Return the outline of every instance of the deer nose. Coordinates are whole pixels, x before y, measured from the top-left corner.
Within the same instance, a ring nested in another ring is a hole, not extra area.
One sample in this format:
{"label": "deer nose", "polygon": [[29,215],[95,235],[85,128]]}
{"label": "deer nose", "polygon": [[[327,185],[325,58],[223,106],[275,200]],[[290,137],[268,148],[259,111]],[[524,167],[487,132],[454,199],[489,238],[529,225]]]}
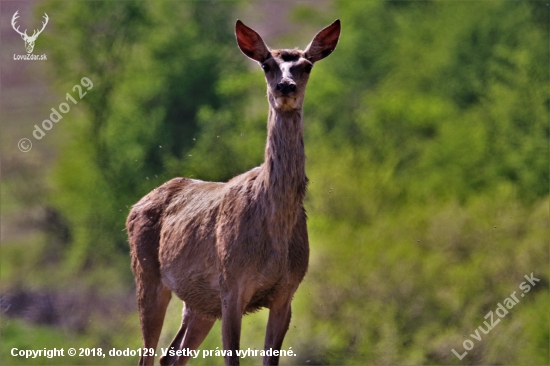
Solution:
{"label": "deer nose", "polygon": [[288,81],[284,81],[277,84],[276,90],[282,93],[283,94],[289,94],[290,92],[294,92],[296,89],[296,84],[293,82]]}

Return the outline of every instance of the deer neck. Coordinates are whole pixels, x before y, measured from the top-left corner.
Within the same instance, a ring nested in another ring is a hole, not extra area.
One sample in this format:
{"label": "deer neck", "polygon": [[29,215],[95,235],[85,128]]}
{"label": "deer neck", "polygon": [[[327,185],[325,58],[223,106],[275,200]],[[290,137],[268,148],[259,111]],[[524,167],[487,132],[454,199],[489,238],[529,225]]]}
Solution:
{"label": "deer neck", "polygon": [[281,111],[270,106],[268,121],[268,130],[267,143],[265,151],[265,159],[259,179],[259,183],[265,188],[263,190],[272,212],[268,213],[270,222],[285,235],[284,231],[291,230],[296,221],[298,211],[302,204],[307,185],[307,178],[305,174],[305,155],[303,139],[302,110]]}

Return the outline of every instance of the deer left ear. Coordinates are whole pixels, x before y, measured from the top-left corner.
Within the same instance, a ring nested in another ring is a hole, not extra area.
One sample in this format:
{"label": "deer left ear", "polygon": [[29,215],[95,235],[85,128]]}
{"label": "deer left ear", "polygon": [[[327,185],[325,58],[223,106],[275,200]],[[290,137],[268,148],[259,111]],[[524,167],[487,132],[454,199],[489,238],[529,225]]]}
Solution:
{"label": "deer left ear", "polygon": [[270,52],[268,48],[259,34],[255,31],[247,26],[239,20],[237,20],[236,25],[235,32],[237,40],[238,45],[242,52],[247,56],[252,59],[262,63],[267,60],[271,56]]}
{"label": "deer left ear", "polygon": [[313,63],[318,61],[326,57],[332,53],[336,47],[338,42],[341,30],[341,26],[339,18],[330,25],[320,31],[313,39],[304,52],[304,57]]}

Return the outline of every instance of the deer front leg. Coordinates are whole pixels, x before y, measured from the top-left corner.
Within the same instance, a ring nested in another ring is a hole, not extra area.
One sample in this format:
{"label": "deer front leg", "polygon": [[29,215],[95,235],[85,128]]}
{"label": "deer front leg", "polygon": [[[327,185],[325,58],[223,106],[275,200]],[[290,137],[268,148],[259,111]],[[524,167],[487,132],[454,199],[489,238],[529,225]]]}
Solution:
{"label": "deer front leg", "polygon": [[[270,309],[264,348],[266,351],[270,349],[275,350],[280,350],[285,336],[290,324],[291,314],[291,305],[290,305],[292,297],[280,302],[272,304]],[[264,366],[273,365],[279,365],[279,356],[274,356],[271,351],[272,356],[264,356],[263,363]]]}
{"label": "deer front leg", "polygon": [[244,309],[242,296],[232,292],[222,295],[222,339],[223,347],[225,351],[231,350],[231,356],[226,354],[225,359],[225,366],[239,366],[239,358],[236,351],[240,349],[240,337],[242,321],[242,317]]}
{"label": "deer front leg", "polygon": [[223,289],[221,298],[222,302],[222,337],[223,347],[225,351],[231,351],[231,356],[226,354],[225,359],[226,366],[239,366],[239,357],[236,351],[240,349],[240,338],[242,319],[245,309],[253,295],[255,291],[254,284],[245,280],[239,281],[234,281],[234,286],[228,286],[226,282],[221,284]]}

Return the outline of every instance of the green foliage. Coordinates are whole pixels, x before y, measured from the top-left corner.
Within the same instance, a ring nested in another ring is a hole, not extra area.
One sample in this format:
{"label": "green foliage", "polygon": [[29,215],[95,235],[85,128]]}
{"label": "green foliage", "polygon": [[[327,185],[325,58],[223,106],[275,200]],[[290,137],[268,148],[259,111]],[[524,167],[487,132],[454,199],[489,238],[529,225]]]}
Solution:
{"label": "green foliage", "polygon": [[[547,330],[525,328],[529,322],[539,323],[535,309],[548,301],[548,202],[548,67],[548,30],[534,21],[531,4],[496,2],[411,2],[395,8],[394,3],[372,2],[337,2],[344,27],[338,50],[312,73],[305,115],[308,156],[310,232],[313,251],[310,280],[303,290],[312,292],[298,318],[305,317],[312,328],[291,341],[317,355],[317,363],[358,364],[367,360],[369,364],[437,364],[460,363],[450,349],[462,350],[463,338],[483,323],[483,316],[519,287],[524,274],[537,273],[543,280],[535,293],[526,295],[525,300],[470,352],[467,363],[548,363]],[[510,344],[535,344],[527,349]]]}
{"label": "green foliage", "polygon": [[[475,346],[473,355],[468,357],[469,363],[521,363],[531,360],[547,359],[547,348],[541,346],[548,338],[548,331],[528,324],[540,323],[536,310],[548,301],[548,253],[543,240],[548,234],[548,199],[533,207],[526,208],[507,192],[500,192],[496,198],[478,197],[465,206],[455,202],[408,207],[397,213],[379,215],[373,225],[360,226],[314,216],[309,223],[310,242],[315,243],[309,279],[298,295],[307,297],[307,307],[296,316],[297,321],[313,325],[305,328],[299,336],[291,334],[287,343],[298,349],[309,349],[319,358],[315,361],[331,364],[360,364],[362,359],[374,363],[454,364],[459,362],[450,349],[461,350],[464,339],[483,323],[485,315],[515,291],[520,301],[500,323]],[[530,292],[519,298],[519,284],[525,280],[523,276],[534,272],[541,282]],[[531,354],[527,355],[521,347],[509,347],[517,342],[538,344],[529,347]],[[342,263],[346,263],[346,271],[342,271]]]}
{"label": "green foliage", "polygon": [[[0,346],[0,357],[3,365],[104,365],[137,364],[139,357],[109,357],[108,352],[114,348],[120,350],[140,348],[139,340],[129,342],[128,338],[121,334],[113,333],[111,328],[98,330],[96,324],[103,324],[96,320],[88,333],[76,335],[57,329],[45,326],[32,326],[22,321],[14,320],[3,320],[0,324],[3,341]],[[14,357],[11,354],[13,348],[20,350],[43,350],[64,349],[64,357],[38,357],[34,358]],[[102,348],[102,353],[107,353],[105,357],[98,356],[94,357],[89,354],[85,356],[85,350],[81,351],[80,348],[97,348]],[[68,351],[71,347],[76,349],[78,355],[73,357],[68,356]],[[128,322],[138,322],[138,318],[134,316],[128,316]],[[137,326],[134,331],[138,331]],[[105,339],[109,339],[108,344]],[[128,330],[132,328],[127,326]]]}
{"label": "green foliage", "polygon": [[[314,143],[322,140],[331,156],[333,148],[352,149],[353,159],[347,154],[339,154],[333,159],[343,159],[357,178],[356,185],[366,184],[362,171],[383,168],[386,179],[392,181],[387,192],[376,191],[377,195],[386,194],[402,203],[457,197],[463,201],[473,194],[492,191],[500,185],[512,185],[528,203],[546,195],[548,188],[548,93],[547,89],[548,71],[541,60],[548,60],[547,30],[533,23],[529,5],[524,3],[500,2],[413,3],[390,11],[385,3],[356,2],[340,4],[343,19],[349,24],[334,56],[319,66],[317,71],[329,77],[312,78],[307,109],[308,125],[319,124],[309,134],[308,148],[312,151],[310,169],[324,176],[325,156],[317,161],[319,147]],[[335,215],[331,207],[325,213]],[[328,166],[340,165],[335,161]]]}
{"label": "green foliage", "polygon": [[[127,256],[126,234],[123,230],[128,208],[146,193],[170,178],[188,173],[188,158],[207,112],[220,106],[220,97],[216,91],[217,82],[221,77],[242,70],[244,66],[231,34],[224,30],[232,28],[232,3],[206,6],[202,3],[186,3],[103,2],[99,5],[85,3],[73,3],[59,12],[58,27],[52,37],[53,60],[67,84],[76,83],[86,75],[95,85],[81,101],[89,110],[77,123],[68,124],[68,143],[63,147],[54,179],[57,191],[52,200],[69,222],[73,240],[67,259],[69,265],[76,270],[105,264],[121,266],[120,270],[129,273],[126,262],[120,255]],[[71,33],[71,45],[53,43],[62,33]],[[101,33],[96,37],[89,37],[95,33]]]}

